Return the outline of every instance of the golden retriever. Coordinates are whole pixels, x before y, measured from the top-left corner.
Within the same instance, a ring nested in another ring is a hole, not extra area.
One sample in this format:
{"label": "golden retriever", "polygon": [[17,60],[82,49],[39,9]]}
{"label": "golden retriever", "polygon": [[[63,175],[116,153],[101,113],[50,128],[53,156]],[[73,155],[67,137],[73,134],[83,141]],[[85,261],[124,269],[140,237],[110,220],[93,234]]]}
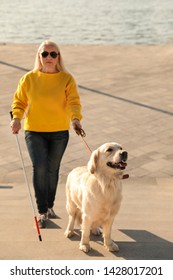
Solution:
{"label": "golden retriever", "polygon": [[66,186],[66,193],[67,199],[66,208],[69,216],[69,220],[67,228],[64,236],[69,237],[73,236],[74,225],[76,220],[80,220],[82,233],[80,244],[80,249],[87,253],[91,249],[89,244],[90,236],[90,230],[94,235],[99,235],[101,232],[101,227],[103,232],[104,245],[108,251],[118,251],[119,249],[116,243],[113,242],[111,238],[111,230],[115,215],[116,215],[120,207],[122,197],[121,190],[121,180],[123,177],[123,172],[126,167],[127,163],[126,163],[128,155],[127,151],[123,150],[120,144],[112,142],[104,144],[94,151],[92,153],[89,161],[87,167],[78,167],[71,171],[68,176]]}

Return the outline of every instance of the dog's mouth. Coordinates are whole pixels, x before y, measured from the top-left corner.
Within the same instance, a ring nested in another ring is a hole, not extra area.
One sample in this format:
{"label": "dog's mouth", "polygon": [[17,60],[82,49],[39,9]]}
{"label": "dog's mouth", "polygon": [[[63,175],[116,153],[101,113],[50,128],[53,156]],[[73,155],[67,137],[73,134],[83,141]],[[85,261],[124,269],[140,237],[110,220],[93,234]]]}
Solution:
{"label": "dog's mouth", "polygon": [[123,170],[126,168],[127,164],[125,161],[122,161],[118,163],[108,162],[107,161],[107,166],[112,167],[110,168]]}

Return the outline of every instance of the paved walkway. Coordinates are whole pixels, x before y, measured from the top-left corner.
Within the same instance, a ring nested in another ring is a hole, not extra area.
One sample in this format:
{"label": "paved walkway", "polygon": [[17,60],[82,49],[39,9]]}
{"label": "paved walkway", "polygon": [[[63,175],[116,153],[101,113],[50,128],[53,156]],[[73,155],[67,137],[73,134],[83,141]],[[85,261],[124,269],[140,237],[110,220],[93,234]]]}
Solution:
{"label": "paved walkway", "polygon": [[[107,252],[102,245],[102,238],[91,238],[92,251],[87,255],[79,250],[80,231],[77,229],[75,237],[70,240],[64,237],[64,233],[67,223],[67,215],[65,207],[65,183],[67,175],[74,167],[87,164],[90,154],[79,137],[72,130],[70,141],[62,163],[60,181],[56,198],[55,209],[60,218],[49,222],[48,229],[41,230],[43,242],[39,242],[29,201],[20,160],[14,135],[11,134],[9,126],[10,118],[9,113],[13,95],[19,79],[28,69],[32,69],[37,46],[33,45],[0,45],[0,72],[1,76],[0,101],[0,214],[1,218],[0,237],[0,259],[55,259],[79,259],[83,260],[88,259],[112,260],[117,259],[149,259],[173,259],[173,170],[173,102],[172,97],[173,83],[172,46],[61,46],[66,65],[75,77],[79,85],[79,91],[83,107],[83,127],[87,134],[86,140],[92,150],[106,142],[113,141],[121,143],[129,153],[128,167],[129,179],[123,181],[123,200],[122,205],[113,225],[112,236],[120,248],[119,253]],[[23,132],[21,131],[19,139],[31,188],[31,163],[25,146]]]}

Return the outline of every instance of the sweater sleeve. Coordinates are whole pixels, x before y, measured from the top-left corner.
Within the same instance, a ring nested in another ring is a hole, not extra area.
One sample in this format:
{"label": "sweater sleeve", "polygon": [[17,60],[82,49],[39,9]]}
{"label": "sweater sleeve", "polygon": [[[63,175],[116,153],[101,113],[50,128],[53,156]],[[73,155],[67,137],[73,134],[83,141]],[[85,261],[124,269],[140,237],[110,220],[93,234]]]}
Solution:
{"label": "sweater sleeve", "polygon": [[80,98],[77,90],[77,86],[75,81],[73,77],[71,76],[67,84],[66,89],[67,106],[67,110],[71,120],[75,119],[76,118],[80,120],[82,119],[81,108]]}
{"label": "sweater sleeve", "polygon": [[25,112],[28,104],[26,92],[27,91],[26,88],[27,88],[26,83],[25,76],[23,76],[20,80],[18,84],[18,86],[16,92],[14,93],[14,97],[12,105],[11,104],[12,110],[13,118],[19,118],[20,120],[22,119]]}

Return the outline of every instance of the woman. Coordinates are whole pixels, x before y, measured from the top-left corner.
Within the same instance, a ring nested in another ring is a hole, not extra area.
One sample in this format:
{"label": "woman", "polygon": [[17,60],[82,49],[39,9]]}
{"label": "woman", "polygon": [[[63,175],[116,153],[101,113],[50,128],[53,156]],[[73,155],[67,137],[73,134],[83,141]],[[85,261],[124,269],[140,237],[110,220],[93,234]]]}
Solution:
{"label": "woman", "polygon": [[21,128],[21,121],[25,112],[26,114],[24,123],[25,139],[33,167],[33,184],[35,192],[36,201],[39,214],[38,221],[40,228],[45,228],[47,219],[57,217],[53,209],[58,181],[60,164],[68,142],[69,134],[70,120],[75,131],[79,133],[81,126],[80,121],[82,117],[80,99],[77,90],[76,84],[71,74],[67,72],[64,66],[63,61],[59,47],[54,42],[46,41],[39,46],[36,57],[34,70],[30,71],[20,79],[17,90],[14,95],[14,99],[12,105],[12,111],[13,119],[11,122],[11,127],[13,134],[18,133]]}

